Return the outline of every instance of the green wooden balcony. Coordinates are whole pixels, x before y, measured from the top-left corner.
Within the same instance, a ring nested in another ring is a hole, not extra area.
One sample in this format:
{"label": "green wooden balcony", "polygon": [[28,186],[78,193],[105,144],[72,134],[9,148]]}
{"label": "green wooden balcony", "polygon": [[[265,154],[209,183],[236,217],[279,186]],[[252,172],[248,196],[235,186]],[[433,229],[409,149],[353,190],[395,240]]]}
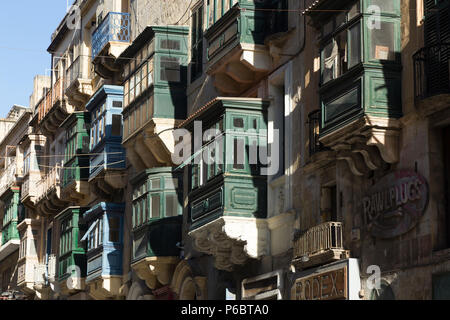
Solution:
{"label": "green wooden balcony", "polygon": [[[203,142],[202,148],[198,150],[192,149],[193,156],[185,161],[184,165],[189,164],[189,174],[191,181],[189,196],[189,235],[193,238],[198,251],[216,255],[216,267],[223,270],[231,270],[233,265],[242,264],[250,257],[256,258],[267,253],[265,244],[268,234],[266,221],[267,213],[266,197],[267,191],[267,175],[263,173],[268,159],[260,152],[268,147],[267,126],[267,109],[270,101],[253,98],[217,98],[206,106],[194,117],[189,118],[182,126],[193,133],[195,124],[201,121],[203,130],[215,128],[217,134],[212,140]],[[212,239],[224,239],[220,243]]]}
{"label": "green wooden balcony", "polygon": [[87,112],[73,112],[60,126],[66,130],[66,141],[64,161],[65,161],[62,173],[61,193],[63,198],[66,200],[80,201],[89,195],[89,186],[88,182],[89,174],[89,156],[87,155],[89,152],[89,137],[88,126],[90,122],[90,114]]}
{"label": "green wooden balcony", "polygon": [[276,33],[282,33],[287,31],[287,14],[282,11],[276,12],[275,9],[287,10],[287,1],[258,1],[244,0],[234,1],[212,0],[207,7],[207,29],[205,33],[205,37],[208,43],[207,56],[207,73],[215,76],[215,86],[222,94],[237,95],[259,81],[272,67],[272,59],[269,48],[265,41],[270,36]]}
{"label": "green wooden balcony", "polygon": [[[336,159],[346,160],[352,173],[359,176],[370,174],[369,172],[398,161],[398,140],[400,124],[398,119],[402,116],[401,86],[401,74],[402,66],[401,57],[400,0],[385,2],[371,0],[348,0],[340,2],[325,0],[315,2],[305,10],[305,14],[310,16],[312,25],[316,27],[321,53],[320,86],[319,90],[321,111],[319,143],[336,152]],[[379,19],[374,22],[372,8],[373,4],[380,8]]]}
{"label": "green wooden balcony", "polygon": [[186,96],[188,55],[188,41],[189,29],[184,26],[148,26],[143,31],[123,53],[118,60],[123,71],[124,89],[123,121],[124,125],[123,138],[123,144],[127,151],[127,156],[138,172],[147,168],[172,166],[171,154],[174,150],[174,140],[170,129],[175,127],[186,118],[187,102]]}
{"label": "green wooden balcony", "polygon": [[168,285],[174,267],[179,261],[180,250],[179,245],[182,235],[182,179],[181,172],[174,172],[171,167],[149,169],[142,172],[132,179],[133,191],[133,214],[132,223],[133,245],[132,266],[141,279],[145,280],[148,286],[153,289],[161,285]]}
{"label": "green wooden balcony", "polygon": [[3,202],[3,215],[2,220],[3,222],[1,232],[0,255],[0,261],[1,261],[12,253],[18,249],[20,242],[20,236],[18,231],[17,226],[23,218],[19,216],[19,193],[20,189],[17,187],[11,187],[8,192],[4,192],[0,200]]}
{"label": "green wooden balcony", "polygon": [[[56,280],[60,282],[62,286],[62,290],[66,292],[80,290],[84,288],[84,282],[86,275],[86,259],[85,250],[80,242],[82,233],[85,231],[86,227],[79,222],[84,212],[85,212],[90,208],[76,207],[69,207],[56,216],[55,219],[60,231],[59,236],[59,247],[57,259],[57,271]],[[73,284],[71,288],[67,288],[66,281],[70,276],[73,280]]]}

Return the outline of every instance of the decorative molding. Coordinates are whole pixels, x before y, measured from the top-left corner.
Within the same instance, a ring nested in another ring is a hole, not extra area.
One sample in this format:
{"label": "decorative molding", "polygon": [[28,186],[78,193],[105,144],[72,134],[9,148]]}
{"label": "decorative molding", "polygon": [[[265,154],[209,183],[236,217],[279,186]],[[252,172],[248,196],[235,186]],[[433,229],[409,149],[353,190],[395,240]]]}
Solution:
{"label": "decorative molding", "polygon": [[269,254],[269,243],[270,235],[266,219],[231,217],[226,216],[209,223],[189,233],[194,240],[194,248],[198,251],[215,256],[215,267],[220,270],[232,271],[235,265],[243,265],[249,258],[256,259]]}

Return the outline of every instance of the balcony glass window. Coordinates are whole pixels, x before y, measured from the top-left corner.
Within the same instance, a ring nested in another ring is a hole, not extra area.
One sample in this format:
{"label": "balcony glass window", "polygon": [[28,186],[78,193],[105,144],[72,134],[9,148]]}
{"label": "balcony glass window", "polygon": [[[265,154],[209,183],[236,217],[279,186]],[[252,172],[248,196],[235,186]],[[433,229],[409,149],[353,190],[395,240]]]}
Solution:
{"label": "balcony glass window", "polygon": [[103,219],[101,219],[96,222],[96,226],[89,232],[88,239],[88,250],[92,250],[97,248],[103,244]]}
{"label": "balcony glass window", "polygon": [[137,228],[147,223],[160,218],[176,216],[182,214],[181,195],[175,191],[178,187],[178,178],[160,178],[151,178],[148,180],[135,187],[133,195],[133,228]]}
{"label": "balcony glass window", "polygon": [[71,217],[65,219],[61,222],[60,239],[60,248],[59,252],[60,256],[65,254],[71,251],[72,245],[72,221]]}
{"label": "balcony glass window", "polygon": [[121,242],[120,241],[120,218],[118,217],[110,217],[108,218],[109,228],[109,241],[115,243]]}
{"label": "balcony glass window", "polygon": [[192,14],[191,45],[191,83],[201,75],[203,68],[203,4],[201,6],[195,9]]}
{"label": "balcony glass window", "polygon": [[161,56],[160,65],[160,80],[163,81],[174,82],[178,82],[181,80],[180,75],[180,63],[179,58],[167,56]]}
{"label": "balcony glass window", "polygon": [[326,83],[331,80],[336,79],[346,72],[351,68],[361,62],[361,25],[359,21],[352,20],[359,15],[359,1],[351,6],[347,12],[342,12],[337,14],[324,24],[322,31],[322,38],[325,42],[322,48],[321,57],[321,69],[322,83]]}
{"label": "balcony glass window", "polygon": [[214,128],[216,135],[208,136],[206,142],[204,142],[200,152],[193,150],[198,153],[194,158],[191,167],[192,178],[191,183],[191,188],[194,189],[207,183],[207,181],[222,173],[223,172],[224,156],[223,120],[221,118],[217,123],[209,128],[210,132],[214,132]]}
{"label": "balcony glass window", "polygon": [[238,3],[238,0],[207,0],[207,7],[208,25],[209,28],[212,25],[222,17],[234,4]]}

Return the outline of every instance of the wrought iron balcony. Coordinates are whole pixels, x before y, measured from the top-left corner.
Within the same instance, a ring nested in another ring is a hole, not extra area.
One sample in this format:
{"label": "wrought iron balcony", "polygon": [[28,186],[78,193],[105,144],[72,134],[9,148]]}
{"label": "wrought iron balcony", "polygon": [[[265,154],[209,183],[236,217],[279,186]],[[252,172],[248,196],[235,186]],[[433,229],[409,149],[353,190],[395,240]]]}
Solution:
{"label": "wrought iron balcony", "polygon": [[450,95],[450,43],[442,43],[422,48],[413,55],[414,67],[414,85],[416,102],[433,96],[444,95]]}
{"label": "wrought iron balcony", "polygon": [[327,222],[309,229],[294,242],[294,258],[293,262],[297,267],[304,268],[326,263],[349,257],[349,252],[344,249],[343,238],[343,224],[340,222]]}
{"label": "wrought iron balcony", "polygon": [[109,42],[122,42],[126,43],[130,42],[130,14],[128,13],[110,12],[105,18],[94,32],[92,38],[92,56],[94,60],[105,47]]}

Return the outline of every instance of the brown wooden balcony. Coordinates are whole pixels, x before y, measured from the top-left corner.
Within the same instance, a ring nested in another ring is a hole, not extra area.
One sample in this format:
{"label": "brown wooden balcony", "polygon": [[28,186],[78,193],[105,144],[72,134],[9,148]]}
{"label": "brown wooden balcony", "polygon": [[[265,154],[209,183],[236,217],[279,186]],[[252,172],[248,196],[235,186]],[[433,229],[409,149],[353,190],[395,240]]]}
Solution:
{"label": "brown wooden balcony", "polygon": [[309,229],[294,242],[294,254],[293,265],[299,269],[304,269],[315,266],[320,265],[347,258],[349,257],[349,251],[344,249],[343,238],[343,224],[340,222],[327,222]]}
{"label": "brown wooden balcony", "polygon": [[51,215],[59,213],[63,209],[68,205],[68,201],[64,199],[61,195],[62,179],[62,172],[63,168],[56,166],[49,171],[42,179],[37,182],[36,189],[37,187],[36,205],[39,209],[40,214],[45,215]]}
{"label": "brown wooden balcony", "polygon": [[64,121],[68,114],[72,112],[71,107],[65,102],[64,83],[64,79],[65,78],[61,77],[56,80],[52,87],[38,105],[38,119],[42,133],[47,136],[53,135],[63,121]]}

